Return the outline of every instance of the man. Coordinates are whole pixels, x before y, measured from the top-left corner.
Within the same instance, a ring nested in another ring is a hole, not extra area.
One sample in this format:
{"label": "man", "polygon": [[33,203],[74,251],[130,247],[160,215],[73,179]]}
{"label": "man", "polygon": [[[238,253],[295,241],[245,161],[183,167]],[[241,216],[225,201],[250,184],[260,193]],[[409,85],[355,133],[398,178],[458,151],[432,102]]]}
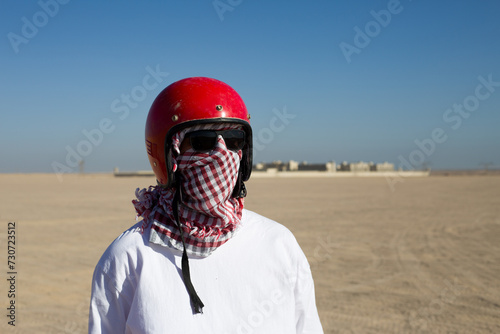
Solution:
{"label": "man", "polygon": [[149,112],[146,125],[146,144],[149,160],[157,179],[158,186],[136,191],[137,200],[133,202],[141,221],[118,237],[108,248],[97,265],[93,277],[89,324],[89,333],[284,333],[323,333],[315,305],[314,286],[308,262],[292,234],[284,226],[243,208],[246,191],[244,183],[250,176],[252,164],[252,132],[249,122],[250,116],[240,96],[228,85],[215,79],[195,77],[177,81],[163,90],[155,100]]}

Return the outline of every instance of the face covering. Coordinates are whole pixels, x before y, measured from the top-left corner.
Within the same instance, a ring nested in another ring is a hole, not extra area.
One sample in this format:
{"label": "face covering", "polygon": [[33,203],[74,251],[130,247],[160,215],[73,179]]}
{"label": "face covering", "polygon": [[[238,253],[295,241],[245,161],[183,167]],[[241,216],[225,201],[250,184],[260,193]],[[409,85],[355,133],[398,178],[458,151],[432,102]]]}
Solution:
{"label": "face covering", "polygon": [[144,218],[143,226],[151,225],[149,242],[183,251],[183,246],[179,229],[176,224],[173,212],[173,204],[175,192],[179,191],[178,217],[183,233],[187,253],[192,256],[206,257],[229,240],[239,230],[244,202],[243,198],[236,199],[231,197],[238,175],[242,155],[242,151],[235,152],[228,150],[222,137],[218,136],[214,148],[208,152],[197,152],[190,148],[181,154],[179,148],[186,133],[199,130],[214,130],[241,129],[241,125],[221,124],[204,124],[185,129],[174,135],[172,143],[173,170],[177,176],[177,187],[167,189],[157,186],[135,191],[137,199],[133,202],[139,217]]}

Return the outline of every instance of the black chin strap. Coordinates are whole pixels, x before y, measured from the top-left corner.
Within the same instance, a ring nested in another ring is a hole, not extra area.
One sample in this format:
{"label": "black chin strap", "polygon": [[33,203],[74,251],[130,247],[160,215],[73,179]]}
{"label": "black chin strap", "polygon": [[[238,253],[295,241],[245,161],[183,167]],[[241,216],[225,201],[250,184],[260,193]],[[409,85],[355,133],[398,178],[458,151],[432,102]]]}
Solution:
{"label": "black chin strap", "polygon": [[204,305],[195,290],[193,285],[191,281],[190,273],[189,264],[183,233],[180,223],[178,215],[178,209],[180,194],[180,188],[178,186],[174,196],[173,203],[173,213],[178,229],[179,227],[182,242],[183,246],[182,265],[182,274],[184,283],[190,297],[191,304],[194,314],[203,313],[203,309]]}

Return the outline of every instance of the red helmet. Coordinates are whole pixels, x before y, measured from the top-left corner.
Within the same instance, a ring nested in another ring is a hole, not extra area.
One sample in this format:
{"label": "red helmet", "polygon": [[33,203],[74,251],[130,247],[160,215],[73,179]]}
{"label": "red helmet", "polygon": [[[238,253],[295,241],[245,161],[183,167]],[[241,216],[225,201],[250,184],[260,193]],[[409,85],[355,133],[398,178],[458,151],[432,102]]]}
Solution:
{"label": "red helmet", "polygon": [[147,118],[145,135],[147,152],[150,163],[159,184],[168,187],[174,184],[173,162],[169,153],[172,143],[172,136],[182,129],[196,124],[228,122],[242,124],[246,135],[246,142],[243,151],[243,155],[240,167],[239,178],[243,181],[247,181],[250,176],[252,165],[252,132],[249,121],[250,117],[243,101],[237,92],[228,85],[218,80],[204,77],[193,77],[177,81],[165,88],[156,98],[151,107]]}

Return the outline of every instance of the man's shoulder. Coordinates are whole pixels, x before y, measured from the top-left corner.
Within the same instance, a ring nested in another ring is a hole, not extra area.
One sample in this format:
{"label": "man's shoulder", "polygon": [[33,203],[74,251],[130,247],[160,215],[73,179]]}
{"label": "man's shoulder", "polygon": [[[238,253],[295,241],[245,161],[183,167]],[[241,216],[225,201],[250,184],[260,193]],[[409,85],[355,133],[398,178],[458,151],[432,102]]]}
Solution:
{"label": "man's shoulder", "polygon": [[100,267],[105,271],[121,262],[125,262],[134,261],[145,248],[147,244],[147,236],[149,233],[146,225],[145,225],[142,220],[125,231],[114,240],[108,247],[103,254],[97,266]]}
{"label": "man's shoulder", "polygon": [[243,226],[240,237],[245,240],[245,244],[248,249],[252,249],[253,254],[260,254],[266,258],[281,262],[283,264],[288,263],[290,266],[297,261],[304,262],[305,258],[301,248],[292,232],[285,226],[280,223],[254,212],[248,210],[244,210],[243,221]]}
{"label": "man's shoulder", "polygon": [[145,235],[149,233],[147,224],[144,223],[144,221],[140,221],[132,226],[115,239],[109,247],[114,249],[112,250],[128,249],[132,247],[142,246],[145,242]]}

